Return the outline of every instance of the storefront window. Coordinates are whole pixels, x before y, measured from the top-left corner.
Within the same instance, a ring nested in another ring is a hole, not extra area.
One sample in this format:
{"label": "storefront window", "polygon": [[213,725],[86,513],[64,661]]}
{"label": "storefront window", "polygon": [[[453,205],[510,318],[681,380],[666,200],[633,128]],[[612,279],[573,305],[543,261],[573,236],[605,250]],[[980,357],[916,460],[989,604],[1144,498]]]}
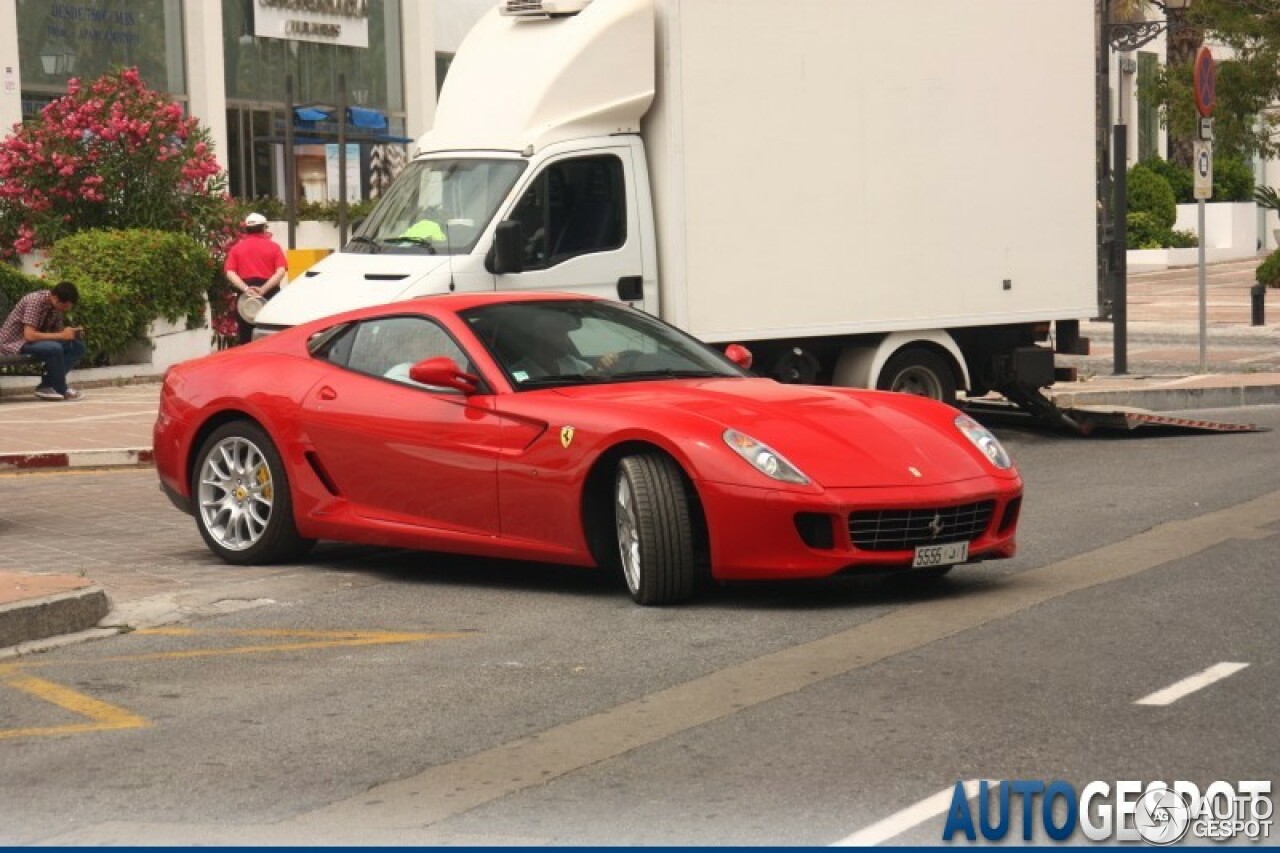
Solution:
{"label": "storefront window", "polygon": [[398,0],[371,0],[368,4],[368,48],[254,36],[254,0],[223,0],[223,27],[227,100],[285,103],[285,76],[292,75],[294,82],[294,103],[337,103],[338,76],[345,75],[348,103],[396,113],[404,110],[403,88],[401,84],[401,27]]}
{"label": "storefront window", "polygon": [[114,0],[16,0],[22,85],[24,92],[66,92],[67,81],[74,76],[88,81],[121,67],[138,67],[142,78],[148,87],[180,97],[186,94],[182,35],[183,25],[180,0],[131,0],[127,4]]}

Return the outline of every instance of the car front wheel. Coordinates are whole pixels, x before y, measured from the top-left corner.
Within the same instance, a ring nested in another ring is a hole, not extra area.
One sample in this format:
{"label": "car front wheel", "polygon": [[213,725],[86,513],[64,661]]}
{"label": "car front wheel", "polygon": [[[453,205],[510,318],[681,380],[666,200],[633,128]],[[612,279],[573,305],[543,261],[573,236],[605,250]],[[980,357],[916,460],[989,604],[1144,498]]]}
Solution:
{"label": "car front wheel", "polygon": [[625,457],[619,464],[615,486],[615,520],[622,571],[628,590],[635,601],[643,605],[657,605],[677,603],[688,599],[694,591],[696,560],[691,512],[680,469],[672,459],[658,452]]}
{"label": "car front wheel", "polygon": [[229,563],[244,565],[278,562],[300,557],[315,543],[299,535],[293,518],[288,477],[278,452],[267,434],[257,425],[242,420],[221,425],[206,439],[199,452],[190,487],[195,503],[197,527],[210,550]]}

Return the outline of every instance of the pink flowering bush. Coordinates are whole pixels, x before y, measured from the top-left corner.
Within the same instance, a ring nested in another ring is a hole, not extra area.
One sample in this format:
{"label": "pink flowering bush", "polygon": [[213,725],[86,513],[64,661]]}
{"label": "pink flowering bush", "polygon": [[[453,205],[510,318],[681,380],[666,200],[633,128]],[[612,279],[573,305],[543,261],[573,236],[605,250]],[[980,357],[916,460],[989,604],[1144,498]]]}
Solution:
{"label": "pink flowering bush", "polygon": [[77,78],[68,82],[68,94],[44,107],[39,121],[16,125],[13,134],[0,142],[0,255],[8,256],[50,246],[63,237],[82,230],[146,228],[186,233],[220,255],[235,232],[234,210],[225,190],[227,178],[213,154],[208,131],[165,95],[145,87],[135,67],[107,74],[85,87]]}
{"label": "pink flowering bush", "polygon": [[[87,86],[77,79],[69,80],[67,94],[44,107],[39,121],[16,125],[12,135],[0,141],[0,259],[37,250],[48,252],[59,241],[80,231],[142,229],[184,233],[205,247],[219,263],[237,232],[238,213],[226,190],[226,175],[213,155],[209,132],[165,95],[145,87],[135,67],[106,74]],[[224,281],[215,273],[207,284],[215,334],[235,333]]]}

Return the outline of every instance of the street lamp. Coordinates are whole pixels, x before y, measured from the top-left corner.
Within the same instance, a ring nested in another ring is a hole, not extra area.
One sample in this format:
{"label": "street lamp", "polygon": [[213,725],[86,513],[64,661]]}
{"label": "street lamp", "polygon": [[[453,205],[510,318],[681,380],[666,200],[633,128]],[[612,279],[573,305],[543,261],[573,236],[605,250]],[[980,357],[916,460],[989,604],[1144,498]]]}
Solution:
{"label": "street lamp", "polygon": [[[1113,372],[1117,375],[1127,374],[1127,153],[1128,132],[1121,110],[1120,119],[1113,127],[1113,197],[1112,262],[1110,266],[1113,332]],[[1113,0],[1102,0],[1102,53],[1101,62],[1103,73],[1109,77],[1110,63],[1108,48],[1120,52],[1133,51],[1149,43],[1166,30],[1173,32],[1181,27],[1180,13],[1188,9],[1192,0],[1146,0],[1151,5],[1157,6],[1167,17],[1163,20],[1145,20],[1134,22],[1114,22],[1110,20]],[[1104,88],[1109,91],[1109,82],[1104,79]],[[1110,122],[1109,106],[1104,116]]]}
{"label": "street lamp", "polygon": [[71,49],[64,45],[47,45],[40,53],[42,67],[46,76],[68,76],[74,72],[77,56]]}

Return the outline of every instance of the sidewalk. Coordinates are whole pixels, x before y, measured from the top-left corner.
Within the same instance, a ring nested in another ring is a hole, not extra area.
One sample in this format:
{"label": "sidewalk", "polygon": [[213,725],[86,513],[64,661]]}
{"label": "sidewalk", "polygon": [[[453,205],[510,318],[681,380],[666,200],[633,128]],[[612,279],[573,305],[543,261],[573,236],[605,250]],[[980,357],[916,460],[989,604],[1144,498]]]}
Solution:
{"label": "sidewalk", "polygon": [[[1183,268],[1131,275],[1128,281],[1127,374],[1114,375],[1112,322],[1082,322],[1082,334],[1093,342],[1090,356],[1058,356],[1059,364],[1077,368],[1078,381],[1058,383],[1048,394],[1061,406],[1132,407],[1156,412],[1280,404],[1280,290],[1268,290],[1265,325],[1250,326],[1250,289],[1258,260],[1213,264],[1207,275],[1207,372],[1200,373],[1197,269]],[[67,403],[36,401],[31,395],[37,380],[8,377],[0,381],[0,490],[5,477],[25,472],[150,465],[152,432],[160,389],[158,376],[127,385],[119,368],[73,372],[71,383],[86,390],[83,400]],[[105,593],[83,577],[0,571],[0,647],[91,628],[108,612]]]}

